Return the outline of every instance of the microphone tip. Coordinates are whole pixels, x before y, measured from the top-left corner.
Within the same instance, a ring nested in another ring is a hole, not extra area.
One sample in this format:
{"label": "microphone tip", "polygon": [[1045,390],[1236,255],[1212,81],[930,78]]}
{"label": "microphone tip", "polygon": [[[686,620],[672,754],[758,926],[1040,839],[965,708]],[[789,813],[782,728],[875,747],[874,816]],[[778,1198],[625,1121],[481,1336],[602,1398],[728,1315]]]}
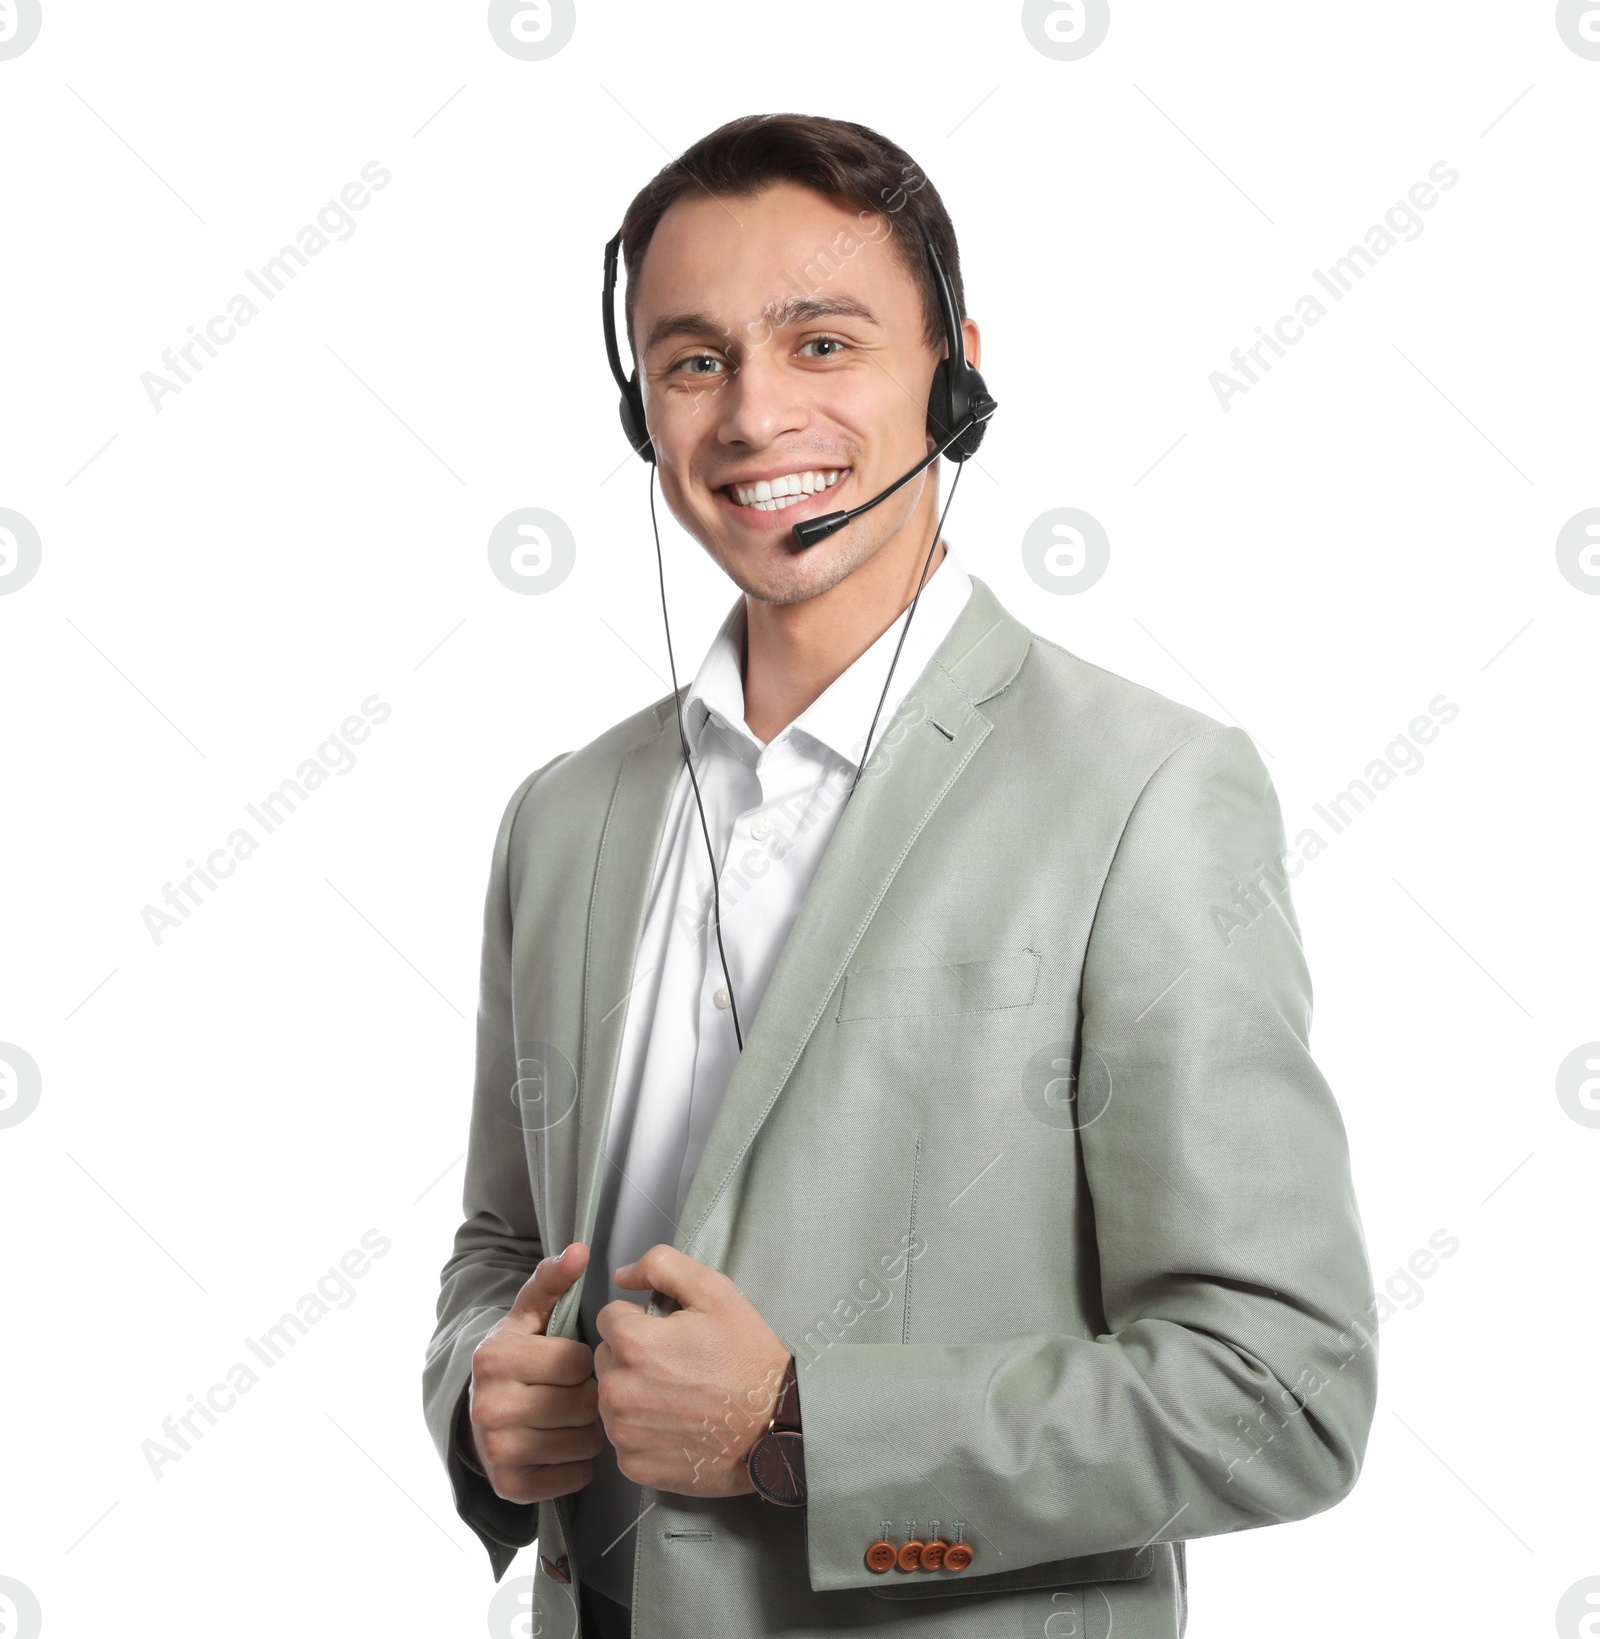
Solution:
{"label": "microphone tip", "polygon": [[793,526],[792,534],[797,546],[803,549],[813,546],[845,525],[849,520],[849,513],[837,511],[799,522]]}

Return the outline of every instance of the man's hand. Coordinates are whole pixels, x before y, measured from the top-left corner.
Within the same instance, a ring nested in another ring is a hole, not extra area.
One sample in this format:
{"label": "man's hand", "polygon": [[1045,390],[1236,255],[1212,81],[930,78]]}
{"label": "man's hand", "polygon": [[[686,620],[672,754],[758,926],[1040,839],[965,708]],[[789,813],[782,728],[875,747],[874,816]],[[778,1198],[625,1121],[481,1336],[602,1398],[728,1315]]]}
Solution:
{"label": "man's hand", "polygon": [[614,1272],[618,1286],[640,1290],[658,1289],[681,1305],[670,1315],[650,1316],[640,1304],[622,1298],[605,1304],[595,1318],[602,1341],[594,1351],[600,1415],[622,1474],[635,1482],[680,1494],[731,1496],[753,1491],[742,1456],[767,1429],[791,1351],[728,1277],[664,1243]]}
{"label": "man's hand", "polygon": [[535,1503],[580,1490],[592,1479],[593,1459],[605,1443],[590,1347],[578,1340],[545,1336],[554,1303],[586,1269],[590,1248],[574,1242],[558,1257],[545,1257],[520,1289],[511,1309],[473,1351],[469,1417],[474,1452],[496,1494],[511,1502]]}

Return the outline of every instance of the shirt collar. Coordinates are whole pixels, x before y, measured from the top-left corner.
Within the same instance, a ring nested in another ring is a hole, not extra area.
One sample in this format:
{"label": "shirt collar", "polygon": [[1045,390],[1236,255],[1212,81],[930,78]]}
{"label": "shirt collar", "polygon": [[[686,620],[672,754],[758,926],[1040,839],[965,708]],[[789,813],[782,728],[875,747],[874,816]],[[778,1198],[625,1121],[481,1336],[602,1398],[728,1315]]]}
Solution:
{"label": "shirt collar", "polygon": [[[894,657],[910,606],[771,743],[775,745],[801,733],[828,748],[853,769],[860,762],[867,734],[893,660],[893,674],[874,728],[874,746],[882,738],[900,704],[954,624],[971,591],[971,579],[947,542],[943,558],[923,585],[897,661]],[[727,614],[685,696],[684,729],[692,750],[698,756],[704,729],[710,721],[716,742],[752,760],[765,749],[746,724],[741,661],[745,628],[745,601],[742,594]]]}

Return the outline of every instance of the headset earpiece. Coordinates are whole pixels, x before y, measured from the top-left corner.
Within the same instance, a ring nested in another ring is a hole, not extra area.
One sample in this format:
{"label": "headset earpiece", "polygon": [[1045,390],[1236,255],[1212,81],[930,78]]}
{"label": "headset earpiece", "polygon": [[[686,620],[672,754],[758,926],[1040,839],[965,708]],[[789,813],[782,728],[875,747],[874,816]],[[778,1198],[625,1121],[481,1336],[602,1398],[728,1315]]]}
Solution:
{"label": "headset earpiece", "polygon": [[624,432],[637,453],[649,464],[655,464],[655,454],[646,423],[642,394],[639,388],[636,370],[623,393],[619,406],[620,417]]}
{"label": "headset earpiece", "polygon": [[602,306],[604,335],[609,365],[621,392],[620,419],[629,443],[646,463],[654,466],[656,457],[647,427],[643,397],[636,366],[630,377],[623,374],[617,340],[614,309],[619,247],[622,236],[620,232],[606,244]]}
{"label": "headset earpiece", "polygon": [[930,391],[927,428],[936,443],[944,440],[954,428],[976,415],[971,425],[944,451],[947,458],[959,464],[978,451],[995,405],[978,370],[966,360],[962,329],[951,282],[931,235],[925,234],[925,242],[944,318],[949,353],[936,367]]}

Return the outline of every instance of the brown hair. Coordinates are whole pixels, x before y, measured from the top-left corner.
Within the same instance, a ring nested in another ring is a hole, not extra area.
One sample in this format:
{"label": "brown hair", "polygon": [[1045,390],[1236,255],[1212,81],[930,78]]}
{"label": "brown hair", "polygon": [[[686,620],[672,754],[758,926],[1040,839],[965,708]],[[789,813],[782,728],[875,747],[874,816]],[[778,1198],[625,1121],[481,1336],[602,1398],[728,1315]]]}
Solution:
{"label": "brown hair", "polygon": [[631,201],[622,223],[622,255],[627,277],[624,320],[632,343],[634,284],[637,271],[661,217],[684,194],[703,191],[715,197],[747,197],[776,182],[803,184],[837,203],[887,217],[896,252],[918,288],[923,308],[923,336],[930,349],[942,356],[946,334],[937,289],[923,243],[924,232],[932,237],[951,279],[959,317],[966,313],[955,232],[937,189],[903,149],[867,126],[831,118],[786,113],[738,117],[705,136],[660,171]]}

